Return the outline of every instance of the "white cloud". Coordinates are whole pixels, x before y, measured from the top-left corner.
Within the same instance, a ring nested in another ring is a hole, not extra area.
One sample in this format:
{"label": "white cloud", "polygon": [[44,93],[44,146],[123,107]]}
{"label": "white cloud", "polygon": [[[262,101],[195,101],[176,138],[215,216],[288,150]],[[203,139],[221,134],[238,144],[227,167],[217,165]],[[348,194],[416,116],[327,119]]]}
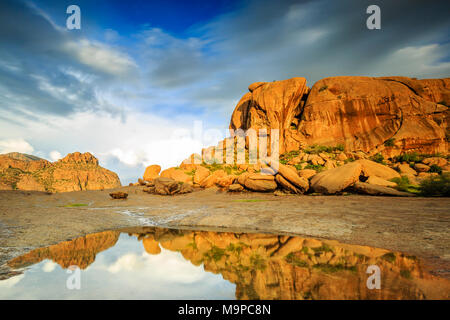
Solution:
{"label": "white cloud", "polygon": [[49,156],[52,161],[56,161],[62,158],[62,157],[61,153],[55,150],[49,153]]}
{"label": "white cloud", "polygon": [[436,43],[422,46],[410,46],[399,49],[393,52],[384,59],[373,64],[367,64],[370,69],[378,69],[377,75],[381,76],[394,75],[399,75],[413,77],[447,77],[450,73],[450,62],[446,61],[442,61],[446,56],[450,48],[450,45],[440,45]]}
{"label": "white cloud", "polygon": [[66,42],[64,45],[64,49],[70,52],[76,56],[80,62],[95,69],[112,75],[121,75],[129,73],[136,65],[134,61],[126,54],[119,51],[99,42],[95,42],[84,39],[77,42],[73,41]]}
{"label": "white cloud", "polygon": [[17,138],[19,139],[10,139],[0,140],[0,154],[12,152],[17,152],[30,154],[33,153],[34,149],[28,142],[21,138]]}

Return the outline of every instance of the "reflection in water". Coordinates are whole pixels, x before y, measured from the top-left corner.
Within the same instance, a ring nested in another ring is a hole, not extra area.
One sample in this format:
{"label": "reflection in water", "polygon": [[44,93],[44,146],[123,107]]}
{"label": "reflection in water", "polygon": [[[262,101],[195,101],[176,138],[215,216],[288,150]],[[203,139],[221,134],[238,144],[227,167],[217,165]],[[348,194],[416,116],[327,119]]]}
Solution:
{"label": "reflection in water", "polygon": [[[433,276],[424,271],[420,262],[416,257],[376,248],[343,244],[336,241],[320,240],[278,235],[178,230],[149,227],[125,229],[122,234],[117,231],[102,232],[33,251],[10,261],[9,265],[13,270],[31,266],[24,274],[0,282],[0,298],[47,298],[51,297],[82,298],[203,299],[409,299],[450,299],[450,281]],[[71,265],[77,265],[82,271],[83,287],[75,293],[64,288],[67,275],[63,270]],[[381,289],[368,289],[366,283],[369,276],[366,272],[369,265],[377,265],[381,270]],[[41,288],[45,279],[46,291]]]}

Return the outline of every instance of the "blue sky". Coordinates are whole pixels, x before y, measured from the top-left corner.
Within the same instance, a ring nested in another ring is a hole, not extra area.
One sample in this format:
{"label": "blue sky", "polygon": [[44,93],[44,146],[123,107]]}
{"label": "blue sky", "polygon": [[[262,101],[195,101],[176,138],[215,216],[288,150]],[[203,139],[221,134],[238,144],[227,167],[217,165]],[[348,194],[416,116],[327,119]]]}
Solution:
{"label": "blue sky", "polygon": [[[123,183],[134,181],[142,174],[146,165],[158,163],[165,167],[174,166],[193,153],[225,136],[232,110],[251,82],[272,81],[298,76],[306,76],[309,86],[323,77],[342,75],[360,75],[375,76],[398,75],[422,78],[449,77],[450,73],[448,1],[435,1],[431,7],[426,1],[376,1],[381,9],[382,30],[368,30],[365,23],[368,16],[365,12],[372,1],[171,1],[38,1],[3,0],[0,4],[0,153],[15,151],[30,153],[52,160],[74,151],[91,152],[98,157],[102,165],[118,173]],[[67,30],[65,26],[67,5],[76,4],[81,8],[81,30]],[[195,125],[201,133],[196,135],[192,132]]]}

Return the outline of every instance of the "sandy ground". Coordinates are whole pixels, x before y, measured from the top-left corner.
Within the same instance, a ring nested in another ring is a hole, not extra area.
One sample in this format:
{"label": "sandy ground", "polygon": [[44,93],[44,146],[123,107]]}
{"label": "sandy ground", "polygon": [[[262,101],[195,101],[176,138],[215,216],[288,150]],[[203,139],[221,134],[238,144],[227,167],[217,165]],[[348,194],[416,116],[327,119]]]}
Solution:
{"label": "sandy ground", "polygon": [[[132,226],[155,225],[210,230],[242,231],[300,235],[306,237],[332,239],[351,244],[366,245],[404,252],[422,258],[433,274],[450,278],[450,198],[410,198],[376,197],[355,195],[343,196],[279,196],[257,193],[230,194],[211,189],[184,195],[168,196],[150,195],[142,192],[141,187],[123,187],[119,190],[129,192],[128,200],[111,200],[108,194],[112,190],[49,194],[38,192],[14,191],[0,191],[0,267],[0,273],[5,271],[5,263],[10,259],[38,247],[46,246],[95,232]],[[81,207],[64,207],[70,204],[87,204]]]}

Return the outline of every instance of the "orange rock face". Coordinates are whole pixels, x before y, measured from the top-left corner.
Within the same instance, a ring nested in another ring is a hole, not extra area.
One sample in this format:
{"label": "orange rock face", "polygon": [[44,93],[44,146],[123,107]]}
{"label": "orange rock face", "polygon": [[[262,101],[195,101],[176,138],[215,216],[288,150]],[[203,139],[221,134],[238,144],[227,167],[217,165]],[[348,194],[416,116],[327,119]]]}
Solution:
{"label": "orange rock face", "polygon": [[[303,105],[302,99],[309,89],[306,86],[306,79],[301,77],[280,81],[261,83],[256,83],[249,86],[250,92],[243,96],[236,107],[231,117],[230,128],[235,130],[240,129],[246,130],[251,129],[272,128],[279,129],[280,144],[284,146],[286,140],[290,140],[289,129],[298,114],[299,108]],[[284,152],[283,148],[280,152]]]}
{"label": "orange rock face", "polygon": [[146,168],[146,169],[143,176],[143,179],[147,181],[151,181],[156,178],[159,177],[159,174],[161,170],[161,167],[158,165],[151,165]]}
{"label": "orange rock face", "polygon": [[121,184],[117,174],[99,166],[98,160],[91,153],[83,153],[75,152],[56,162],[52,163],[46,160],[26,155],[15,154],[0,155],[0,185],[7,186],[11,189],[40,191],[61,192],[89,190],[98,190],[114,188],[121,186]]}
{"label": "orange rock face", "polygon": [[249,87],[250,92],[243,96],[233,112],[229,129],[264,129],[275,128],[280,129],[280,153],[297,150],[305,146],[317,144],[329,146],[344,145],[347,151],[361,151],[369,153],[381,153],[391,156],[406,152],[431,153],[448,153],[448,124],[450,112],[447,107],[450,103],[450,78],[420,80],[403,77],[360,77],[347,76],[326,78],[316,82],[309,93],[305,78],[293,78],[288,80],[253,84]]}

